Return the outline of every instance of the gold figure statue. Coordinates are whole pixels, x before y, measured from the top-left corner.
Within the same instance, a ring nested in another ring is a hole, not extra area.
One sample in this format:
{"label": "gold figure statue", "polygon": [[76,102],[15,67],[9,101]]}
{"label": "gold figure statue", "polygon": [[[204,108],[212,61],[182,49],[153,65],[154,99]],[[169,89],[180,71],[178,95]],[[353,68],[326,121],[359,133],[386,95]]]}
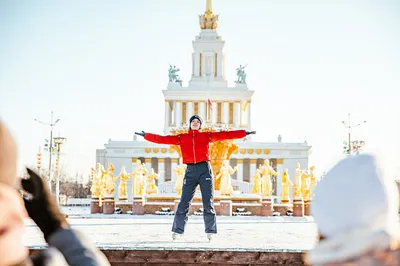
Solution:
{"label": "gold figure statue", "polygon": [[151,172],[147,177],[147,183],[146,190],[146,194],[158,194],[158,187],[157,187],[155,179],[158,179],[159,175],[159,174],[155,173],[153,168],[151,168]]}
{"label": "gold figure statue", "polygon": [[311,166],[309,169],[310,188],[310,193],[309,195],[311,201],[313,194],[313,192],[317,183],[317,177],[315,175],[315,166]]}
{"label": "gold figure statue", "polygon": [[256,169],[256,171],[254,175],[252,177],[253,181],[253,185],[252,192],[254,194],[260,195],[262,194],[261,189],[261,177],[260,170],[258,169]]}
{"label": "gold figure statue", "polygon": [[181,195],[183,184],[184,177],[186,170],[187,166],[183,164],[182,165],[182,160],[180,160],[180,165],[178,165],[173,169],[175,176],[176,174],[175,189],[178,195]]}
{"label": "gold figure statue", "polygon": [[128,197],[127,192],[127,182],[130,178],[129,174],[126,171],[125,167],[123,166],[121,169],[121,171],[120,175],[115,179],[120,180],[118,192],[119,196],[119,200],[127,200]]}
{"label": "gold figure statue", "polygon": [[233,193],[233,189],[231,179],[231,175],[237,170],[237,166],[236,165],[233,169],[229,164],[229,160],[225,160],[217,176],[216,175],[216,179],[220,179],[220,194],[223,195],[229,196]]}
{"label": "gold figure statue", "polygon": [[301,191],[302,184],[301,183],[302,170],[300,168],[300,164],[298,163],[296,164],[295,173],[295,182],[293,190],[293,198],[296,199],[301,199],[302,196]]}
{"label": "gold figure statue", "polygon": [[105,171],[103,166],[99,163],[97,163],[96,167],[97,171],[98,172],[93,175],[92,182],[91,191],[93,199],[94,198],[100,198],[102,194],[102,181],[104,177]]}
{"label": "gold figure statue", "polygon": [[105,174],[104,179],[104,191],[106,195],[111,195],[114,193],[115,189],[115,179],[113,174],[114,170],[114,167],[112,163],[109,163],[109,166]]}
{"label": "gold figure statue", "polygon": [[277,176],[278,174],[272,167],[270,164],[270,160],[266,159],[264,160],[264,164],[259,166],[261,176],[262,176],[261,184],[262,186],[261,193],[262,191],[262,196],[272,196],[272,181],[271,176]]}
{"label": "gold figure statue", "polygon": [[134,180],[133,189],[133,195],[136,196],[142,196],[144,192],[144,188],[145,176],[146,176],[148,172],[144,163],[142,165],[142,162],[138,159],[136,162],[136,166],[132,174]]}
{"label": "gold figure statue", "polygon": [[282,175],[282,189],[280,197],[281,197],[281,202],[284,203],[289,203],[290,201],[290,196],[289,198],[290,191],[290,187],[293,187],[293,185],[289,178],[288,169],[285,169]]}
{"label": "gold figure statue", "polygon": [[310,197],[310,180],[307,174],[307,171],[305,170],[304,169],[301,175],[301,191],[302,197],[304,201],[309,201]]}

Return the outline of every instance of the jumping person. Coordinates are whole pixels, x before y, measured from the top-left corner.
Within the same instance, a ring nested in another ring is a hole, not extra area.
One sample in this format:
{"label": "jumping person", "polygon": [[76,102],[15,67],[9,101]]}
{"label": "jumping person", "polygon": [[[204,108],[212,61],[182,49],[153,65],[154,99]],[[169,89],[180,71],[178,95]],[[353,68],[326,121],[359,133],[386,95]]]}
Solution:
{"label": "jumping person", "polygon": [[203,121],[201,117],[197,115],[193,115],[189,121],[190,125],[188,133],[174,135],[162,136],[154,134],[142,132],[135,132],[135,134],[142,136],[148,141],[160,144],[179,145],[181,149],[183,163],[187,165],[180,202],[176,211],[172,228],[172,236],[174,240],[179,236],[182,236],[188,219],[188,213],[191,202],[194,196],[197,185],[200,185],[203,205],[203,215],[205,227],[205,231],[209,240],[217,233],[216,220],[216,215],[214,207],[214,190],[212,169],[209,160],[209,146],[210,142],[231,139],[238,139],[250,134],[255,134],[255,131],[236,130],[232,131],[210,132],[200,132]]}

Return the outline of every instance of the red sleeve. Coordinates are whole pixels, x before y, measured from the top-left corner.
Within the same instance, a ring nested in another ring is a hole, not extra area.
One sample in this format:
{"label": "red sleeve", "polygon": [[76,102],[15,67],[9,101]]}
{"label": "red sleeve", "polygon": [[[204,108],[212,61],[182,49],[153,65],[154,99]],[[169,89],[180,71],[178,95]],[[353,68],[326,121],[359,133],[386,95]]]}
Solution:
{"label": "red sleeve", "polygon": [[242,138],[246,136],[246,131],[244,130],[236,130],[232,131],[227,131],[215,132],[211,132],[211,141],[216,141],[230,139],[235,139]]}
{"label": "red sleeve", "polygon": [[150,133],[146,133],[144,137],[146,140],[154,143],[163,144],[178,145],[179,143],[178,135],[175,136],[171,135],[163,136],[155,134]]}

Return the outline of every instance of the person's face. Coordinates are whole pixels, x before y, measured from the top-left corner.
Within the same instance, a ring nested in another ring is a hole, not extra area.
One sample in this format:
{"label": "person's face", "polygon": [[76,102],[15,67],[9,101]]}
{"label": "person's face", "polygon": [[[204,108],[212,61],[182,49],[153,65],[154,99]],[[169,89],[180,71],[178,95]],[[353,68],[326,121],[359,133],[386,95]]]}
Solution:
{"label": "person's face", "polygon": [[199,130],[201,125],[201,124],[199,120],[195,118],[195,119],[192,120],[190,126],[192,130]]}

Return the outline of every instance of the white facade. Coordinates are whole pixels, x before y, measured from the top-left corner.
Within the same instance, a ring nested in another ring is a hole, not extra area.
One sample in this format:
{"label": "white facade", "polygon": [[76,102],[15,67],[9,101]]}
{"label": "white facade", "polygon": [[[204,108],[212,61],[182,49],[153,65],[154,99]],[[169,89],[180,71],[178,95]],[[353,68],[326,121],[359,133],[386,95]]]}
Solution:
{"label": "white facade", "polygon": [[[225,126],[236,129],[252,130],[251,123],[251,108],[254,91],[249,89],[246,83],[238,83],[233,87],[229,87],[225,78],[225,69],[223,48],[225,43],[215,30],[209,29],[203,29],[193,42],[192,65],[192,74],[188,87],[182,87],[180,82],[170,82],[165,90],[163,90],[165,115],[164,134],[169,135],[172,129],[179,128],[186,125],[191,115],[196,114],[202,116],[206,124]],[[289,171],[289,175],[294,183],[293,177],[296,163],[300,163],[303,169],[308,167],[308,158],[311,147],[304,143],[285,143],[280,141],[271,143],[259,142],[251,142],[251,134],[248,138],[235,141],[239,148],[238,152],[231,156],[231,166],[237,165],[238,169],[233,178],[239,181],[246,181],[251,182],[251,178],[258,166],[266,159],[270,159],[275,169],[282,174],[286,167]],[[115,175],[119,175],[120,167],[125,166],[127,172],[132,172],[137,158],[141,158],[149,168],[153,167],[155,171],[160,171],[159,185],[165,181],[174,180],[173,169],[178,163],[179,155],[167,145],[154,144],[142,140],[138,141],[135,137],[134,141],[109,141],[105,146],[106,161],[114,164],[115,169]],[[275,195],[280,195],[280,175],[276,183]],[[128,194],[131,198],[131,188]],[[131,184],[127,183],[129,189]]]}

